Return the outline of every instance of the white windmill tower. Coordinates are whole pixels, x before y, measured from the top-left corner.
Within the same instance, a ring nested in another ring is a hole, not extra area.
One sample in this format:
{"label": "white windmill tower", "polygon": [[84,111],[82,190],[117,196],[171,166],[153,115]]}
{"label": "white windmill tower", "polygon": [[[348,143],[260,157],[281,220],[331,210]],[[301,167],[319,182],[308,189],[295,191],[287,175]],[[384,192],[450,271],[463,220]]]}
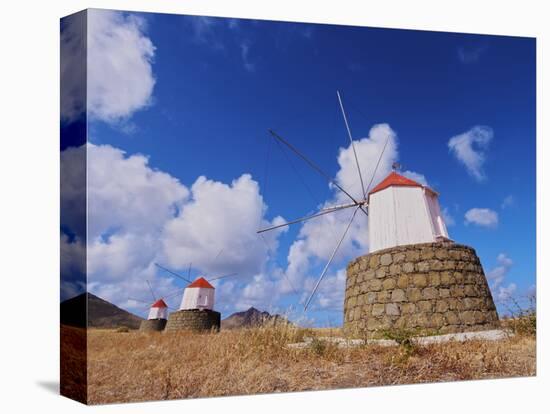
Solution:
{"label": "white windmill tower", "polygon": [[213,310],[214,306],[214,298],[215,288],[203,277],[199,277],[185,288],[180,307],[180,310],[198,309],[202,310],[206,309]]}
{"label": "white windmill tower", "polygon": [[[156,266],[169,273],[183,280],[190,284],[183,288],[184,291],[179,310],[189,310],[193,309],[202,310],[213,310],[215,301],[215,289],[210,282],[224,278],[234,276],[237,274],[233,273],[220,276],[205,278],[205,276],[199,276],[192,280],[191,279],[191,264],[189,265],[187,278],[182,275],[159,264],[155,263]],[[174,296],[172,294],[168,296]]]}
{"label": "white windmill tower", "polygon": [[214,310],[215,298],[215,289],[210,282],[224,278],[237,275],[234,273],[228,274],[207,279],[203,276],[200,276],[191,281],[191,264],[189,265],[188,276],[185,277],[155,262],[156,266],[181,279],[189,283],[185,288],[179,310],[170,315],[167,330],[179,330],[184,329],[208,331],[214,329],[219,330],[221,319],[220,313]]}
{"label": "white windmill tower", "polygon": [[449,240],[449,236],[441,212],[438,199],[438,193],[428,187],[395,172],[398,166],[394,163],[394,170],[368,193],[369,219],[369,249],[371,253],[379,250],[397,246],[421,243],[428,243]]}
{"label": "white windmill tower", "polygon": [[168,314],[168,307],[166,303],[165,303],[163,299],[159,299],[151,305],[150,311],[147,319],[150,320],[167,320]]}
{"label": "white windmill tower", "polygon": [[129,298],[130,300],[147,304],[149,311],[147,319],[142,321],[140,328],[141,331],[161,331],[166,327],[168,316],[168,306],[164,300],[167,296],[164,298],[157,298],[148,279],[146,280],[153,300],[153,302],[147,302],[139,299]]}
{"label": "white windmill tower", "polygon": [[[356,163],[362,194],[358,197],[354,197],[317,165],[290,143],[270,128],[269,133],[278,143],[289,149],[305,162],[332,185],[350,199],[350,203],[324,208],[313,214],[282,224],[259,230],[260,233],[308,220],[352,207],[354,211],[343,233],[315,285],[304,306],[305,311],[308,307],[355,218],[357,211],[369,216],[369,234],[372,234],[370,250],[407,243],[416,243],[420,241],[435,241],[449,237],[441,216],[436,192],[394,172],[370,191],[372,184],[388,142],[389,135],[385,142],[376,165],[367,186],[364,181],[351,132],[343,105],[340,93],[336,93]],[[400,204],[396,208],[389,206],[392,202]],[[388,228],[388,222],[393,223]]]}

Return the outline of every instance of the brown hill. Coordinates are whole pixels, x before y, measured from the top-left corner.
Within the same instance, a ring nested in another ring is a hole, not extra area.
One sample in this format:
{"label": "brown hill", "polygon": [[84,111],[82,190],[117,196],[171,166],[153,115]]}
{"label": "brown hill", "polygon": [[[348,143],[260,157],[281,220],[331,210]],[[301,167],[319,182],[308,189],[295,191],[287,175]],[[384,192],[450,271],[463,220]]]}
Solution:
{"label": "brown hill", "polygon": [[277,314],[272,315],[265,311],[262,312],[252,307],[245,311],[234,313],[228,317],[221,321],[221,329],[234,329],[252,327],[264,326],[268,325],[287,324],[291,323],[287,319]]}
{"label": "brown hill", "polygon": [[114,305],[109,302],[90,293],[84,293],[75,297],[62,302],[60,310],[61,314],[61,324],[81,327],[85,327],[85,317],[87,308],[87,327],[114,328],[124,326],[133,329],[138,329],[142,320],[143,319]]}

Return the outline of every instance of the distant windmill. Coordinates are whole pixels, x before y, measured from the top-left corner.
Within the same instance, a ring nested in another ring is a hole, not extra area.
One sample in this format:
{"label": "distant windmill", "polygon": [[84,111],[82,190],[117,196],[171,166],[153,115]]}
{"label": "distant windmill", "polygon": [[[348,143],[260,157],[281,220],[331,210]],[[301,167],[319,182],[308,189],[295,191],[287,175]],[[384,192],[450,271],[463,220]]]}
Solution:
{"label": "distant windmill", "polygon": [[153,301],[149,302],[134,298],[129,298],[129,300],[146,304],[149,311],[147,319],[143,321],[140,326],[140,330],[145,331],[162,331],[166,325],[168,317],[168,306],[164,300],[168,297],[161,298],[157,298],[150,283],[147,279],[146,282],[149,288]]}
{"label": "distant windmill", "polygon": [[[220,330],[221,322],[221,314],[214,310],[214,296],[215,288],[209,283],[212,281],[236,275],[235,273],[214,277],[209,277],[209,281],[203,276],[199,276],[193,282],[191,279],[191,263],[189,266],[187,277],[183,276],[176,272],[165,267],[155,263],[156,266],[173,275],[189,283],[185,288],[179,310],[170,314],[168,322],[166,326],[166,331],[172,331],[189,330],[203,332],[216,332]],[[221,250],[216,257],[220,256]],[[177,293],[182,292],[180,288]]]}
{"label": "distant windmill", "polygon": [[[209,282],[237,275],[236,273],[232,273],[224,275],[206,278],[203,276],[196,277],[195,280],[191,280],[191,272],[192,264],[189,265],[187,277],[184,276],[157,263],[155,263],[156,266],[172,275],[189,283],[186,287],[178,290],[176,294],[183,290],[184,290],[181,304],[179,310],[183,310],[198,309],[202,310],[206,309],[213,310],[214,306],[214,293],[215,289]],[[221,252],[215,257],[217,258]]]}
{"label": "distant windmill", "polygon": [[[288,148],[320,175],[349,198],[351,202],[346,204],[336,205],[324,208],[313,214],[290,221],[285,223],[258,230],[258,234],[293,224],[302,222],[341,210],[350,208],[354,208],[353,214],[346,227],[344,232],[336,245],[331,255],[306,302],[303,309],[306,311],[310,303],[343,241],[350,228],[353,221],[358,211],[368,216],[369,214],[369,192],[388,142],[389,136],[386,140],[380,154],[372,174],[366,186],[361,170],[351,131],[340,94],[337,90],[337,97],[346,128],[349,139],[354,156],[362,192],[360,197],[355,197],[334,180],[330,175],[325,172],[316,164],[308,158],[294,146],[274,131],[269,128],[269,133],[277,142],[282,144]],[[392,167],[394,171],[393,174],[398,175],[395,171],[400,168],[399,164],[395,163]]]}

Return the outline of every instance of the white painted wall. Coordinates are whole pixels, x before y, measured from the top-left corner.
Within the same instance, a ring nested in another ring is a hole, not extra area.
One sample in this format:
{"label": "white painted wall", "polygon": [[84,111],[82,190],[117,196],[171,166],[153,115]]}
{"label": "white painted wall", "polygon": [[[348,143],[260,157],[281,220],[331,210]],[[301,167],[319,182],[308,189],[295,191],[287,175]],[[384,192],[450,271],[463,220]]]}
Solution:
{"label": "white painted wall", "polygon": [[397,236],[396,245],[401,245],[430,242],[434,241],[433,229],[425,199],[422,187],[392,187],[394,198],[396,227],[397,229]]}
{"label": "white painted wall", "polygon": [[397,244],[397,233],[395,217],[395,209],[393,193],[393,188],[391,187],[370,195],[369,198],[369,248],[370,252],[378,250]]}
{"label": "white painted wall", "polygon": [[197,309],[207,309],[212,310],[214,306],[214,288],[207,288],[196,287],[192,288],[185,288],[180,308],[180,310]]}
{"label": "white painted wall", "polygon": [[148,318],[149,320],[154,319],[167,319],[167,308],[151,307],[150,310]]}
{"label": "white painted wall", "polygon": [[401,245],[435,242],[438,236],[449,237],[442,218],[436,194],[419,187],[391,186],[369,196],[369,248],[370,252]]}

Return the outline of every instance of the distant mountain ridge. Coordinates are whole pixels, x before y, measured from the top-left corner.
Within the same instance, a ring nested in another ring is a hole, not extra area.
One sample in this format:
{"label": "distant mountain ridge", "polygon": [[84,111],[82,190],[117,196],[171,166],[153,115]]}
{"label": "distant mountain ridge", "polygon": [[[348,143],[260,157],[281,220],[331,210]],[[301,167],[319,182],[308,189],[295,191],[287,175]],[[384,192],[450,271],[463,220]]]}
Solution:
{"label": "distant mountain ridge", "polygon": [[290,324],[290,322],[285,318],[277,314],[273,315],[265,311],[260,311],[252,306],[249,310],[234,313],[228,317],[221,321],[221,329],[234,329],[252,327],[281,324]]}
{"label": "distant mountain ridge", "polygon": [[120,308],[109,302],[90,293],[84,293],[62,302],[60,306],[61,320],[61,324],[82,327],[86,327],[86,309],[87,311],[87,327],[110,328],[125,326],[132,329],[138,329],[143,319],[125,310]]}

